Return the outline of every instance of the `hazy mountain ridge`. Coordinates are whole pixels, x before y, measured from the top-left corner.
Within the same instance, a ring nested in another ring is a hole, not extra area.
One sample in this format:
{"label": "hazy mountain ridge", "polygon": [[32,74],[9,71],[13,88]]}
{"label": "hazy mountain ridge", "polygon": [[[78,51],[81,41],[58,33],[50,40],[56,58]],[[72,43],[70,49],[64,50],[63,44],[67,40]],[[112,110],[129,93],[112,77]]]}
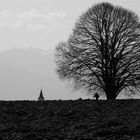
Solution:
{"label": "hazy mountain ridge", "polygon": [[56,76],[55,68],[55,64],[54,51],[50,50],[51,51],[46,51],[41,49],[35,48],[29,48],[23,49],[19,48],[15,48],[15,49],[8,50],[0,53],[0,100],[25,100],[23,99],[30,100],[36,100],[39,94],[40,89],[42,88],[46,99],[58,99],[62,98],[63,99],[78,98],[79,94],[77,93],[70,93],[70,89],[66,90],[64,83],[60,82],[57,75]]}
{"label": "hazy mountain ridge", "polygon": [[[15,99],[19,99],[18,96],[19,94],[20,96],[23,95],[23,96],[28,93],[27,92],[32,94],[35,90],[39,90],[39,89],[44,87],[45,85],[43,84],[46,84],[46,88],[47,87],[47,83],[45,83],[45,80],[48,76],[48,73],[52,76],[53,71],[50,70],[49,65],[53,66],[51,59],[51,55],[48,53],[44,54],[45,51],[44,51],[40,49],[34,49],[30,48],[28,49],[13,49],[0,53],[0,84],[2,87],[1,89],[0,87],[0,92],[7,94],[7,96],[11,97],[12,97],[12,93]],[[29,97],[30,99],[30,94]],[[6,98],[9,99],[8,97]]]}

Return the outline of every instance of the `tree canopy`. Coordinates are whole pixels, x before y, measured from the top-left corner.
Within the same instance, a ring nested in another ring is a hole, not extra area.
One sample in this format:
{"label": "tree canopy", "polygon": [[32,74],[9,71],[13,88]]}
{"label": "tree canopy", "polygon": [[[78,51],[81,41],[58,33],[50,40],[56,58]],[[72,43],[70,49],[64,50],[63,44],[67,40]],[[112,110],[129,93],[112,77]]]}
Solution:
{"label": "tree canopy", "polygon": [[114,99],[118,96],[121,91],[125,90],[129,93],[135,92],[139,90],[139,86],[140,62],[140,25],[138,17],[135,13],[131,11],[118,6],[115,6],[109,3],[98,3],[100,4],[94,5],[81,15],[79,19],[76,23],[72,33],[69,38],[67,42],[60,42],[56,47],[56,56],[57,72],[60,78],[64,80],[66,79],[71,81],[75,88],[79,88],[83,87],[89,91],[93,90],[100,91],[106,95],[107,99]]}

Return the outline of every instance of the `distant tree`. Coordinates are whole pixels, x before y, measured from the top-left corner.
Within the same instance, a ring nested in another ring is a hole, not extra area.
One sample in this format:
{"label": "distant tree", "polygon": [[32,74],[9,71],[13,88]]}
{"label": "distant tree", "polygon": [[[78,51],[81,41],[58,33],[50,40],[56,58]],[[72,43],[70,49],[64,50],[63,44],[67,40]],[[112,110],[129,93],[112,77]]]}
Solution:
{"label": "distant tree", "polygon": [[96,91],[93,97],[94,99],[95,97],[97,101],[99,97],[99,95]]}
{"label": "distant tree", "polygon": [[140,62],[140,24],[137,15],[131,11],[117,6],[114,6],[108,3],[101,3],[91,7],[84,13],[80,17],[80,18],[75,25],[74,29],[67,42],[62,42],[57,45],[56,50],[56,56],[57,72],[60,78],[64,80],[66,79],[70,80],[73,84],[75,88],[79,88],[83,87],[89,91],[94,90],[103,92],[106,95],[107,99],[115,99],[121,91],[125,89],[128,93],[135,92],[139,89],[139,84]]}

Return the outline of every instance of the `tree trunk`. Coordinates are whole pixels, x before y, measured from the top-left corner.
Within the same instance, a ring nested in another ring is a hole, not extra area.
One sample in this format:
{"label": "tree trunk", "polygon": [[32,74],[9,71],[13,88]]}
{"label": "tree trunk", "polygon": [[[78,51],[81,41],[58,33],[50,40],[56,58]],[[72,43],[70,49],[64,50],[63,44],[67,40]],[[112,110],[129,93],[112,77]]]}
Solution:
{"label": "tree trunk", "polygon": [[108,78],[110,79],[105,81],[106,89],[105,91],[107,100],[115,100],[116,98],[116,92],[118,91],[116,85],[115,87],[115,82],[113,78],[111,77],[112,78]]}
{"label": "tree trunk", "polygon": [[106,94],[107,100],[116,100],[116,96],[112,93],[108,93],[107,96]]}
{"label": "tree trunk", "polygon": [[111,88],[110,87],[106,93],[106,96],[107,100],[116,100],[116,96],[115,87]]}

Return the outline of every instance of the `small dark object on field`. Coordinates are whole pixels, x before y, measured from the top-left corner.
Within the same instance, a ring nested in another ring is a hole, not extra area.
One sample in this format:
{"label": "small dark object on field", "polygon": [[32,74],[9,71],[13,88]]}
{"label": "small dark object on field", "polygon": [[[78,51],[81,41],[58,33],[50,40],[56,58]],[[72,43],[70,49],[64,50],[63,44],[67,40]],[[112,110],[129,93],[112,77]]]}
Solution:
{"label": "small dark object on field", "polygon": [[93,97],[94,99],[95,97],[97,101],[99,97],[99,94],[96,92]]}

